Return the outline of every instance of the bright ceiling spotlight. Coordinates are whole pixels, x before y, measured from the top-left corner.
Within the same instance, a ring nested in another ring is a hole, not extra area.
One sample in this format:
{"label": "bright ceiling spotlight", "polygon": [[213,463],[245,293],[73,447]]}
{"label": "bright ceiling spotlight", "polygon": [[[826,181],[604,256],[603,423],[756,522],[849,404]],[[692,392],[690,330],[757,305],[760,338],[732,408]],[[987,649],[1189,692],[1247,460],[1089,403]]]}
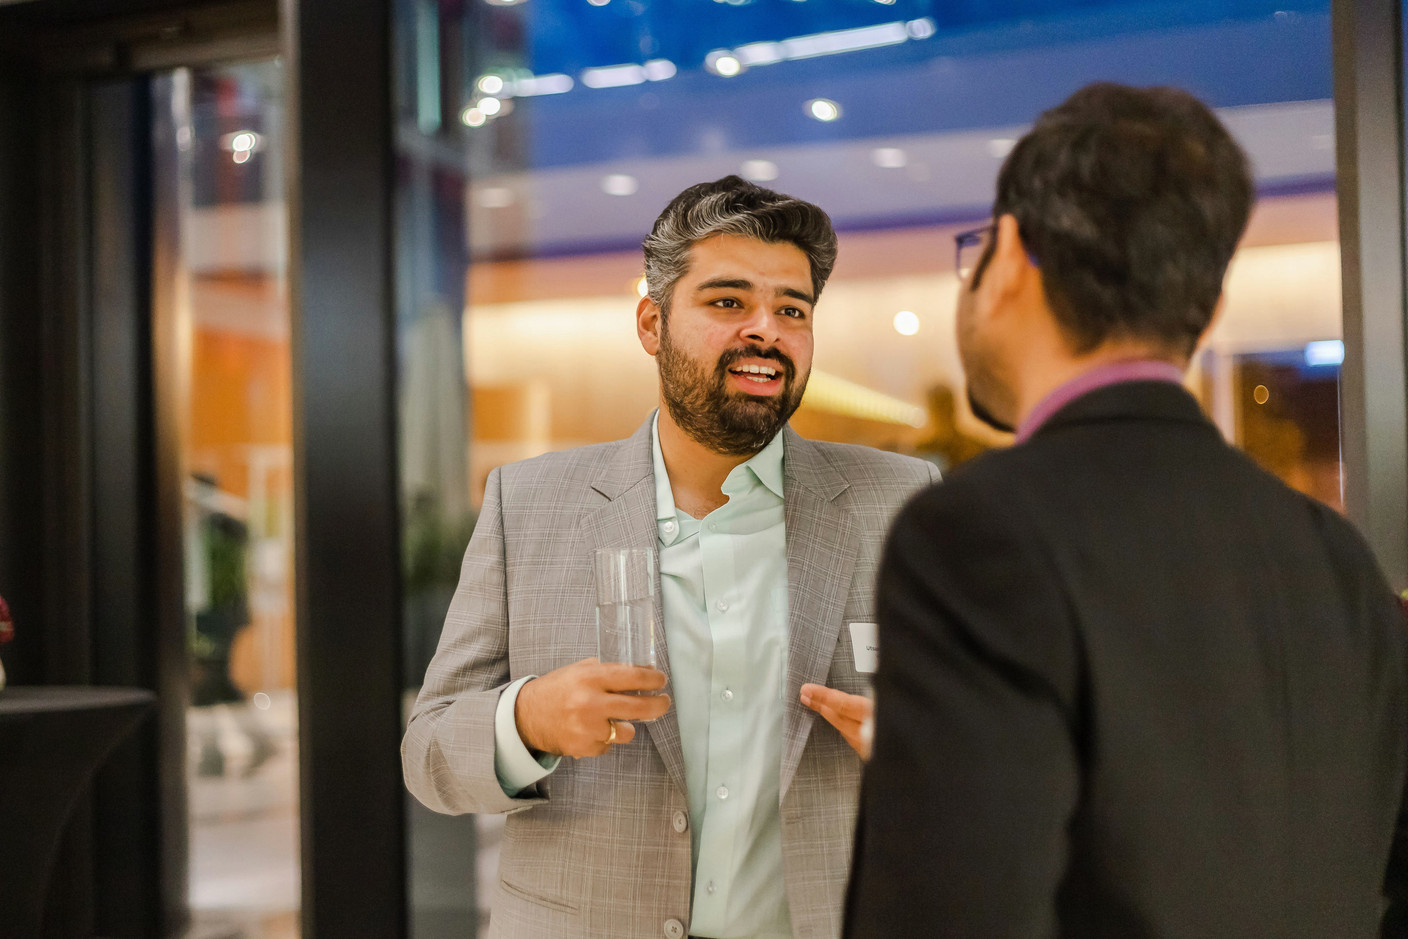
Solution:
{"label": "bright ceiling spotlight", "polygon": [[726,50],[717,50],[706,55],[704,63],[706,70],[723,77],[735,77],[744,70],[744,66],[737,56]]}
{"label": "bright ceiling spotlight", "polygon": [[907,154],[905,150],[898,148],[876,148],[871,151],[871,160],[878,168],[897,169],[905,167],[908,162]]}
{"label": "bright ceiling spotlight", "polygon": [[829,122],[834,121],[840,117],[842,112],[839,104],[833,100],[822,98],[818,98],[807,101],[805,106],[807,113],[816,120],[823,122]]}
{"label": "bright ceiling spotlight", "polygon": [[936,34],[937,26],[933,19],[928,17],[909,21],[905,25],[905,32],[911,39],[922,40],[930,38]]}
{"label": "bright ceiling spotlight", "polygon": [[754,182],[768,182],[776,180],[780,174],[779,166],[771,161],[763,159],[751,159],[743,162],[740,168],[740,173],[744,178]]}
{"label": "bright ceiling spotlight", "polygon": [[610,174],[602,178],[600,185],[603,192],[615,196],[629,196],[635,194],[639,188],[639,183],[635,176],[624,174]]}
{"label": "bright ceiling spotlight", "polygon": [[469,107],[464,110],[461,116],[461,120],[466,126],[473,127],[479,127],[484,125],[487,121],[487,117],[482,110],[476,107]]}
{"label": "bright ceiling spotlight", "polygon": [[477,85],[478,90],[484,94],[489,95],[497,95],[503,91],[505,86],[504,80],[501,76],[489,74],[483,76],[478,80]]}
{"label": "bright ceiling spotlight", "polygon": [[916,314],[912,311],[904,310],[895,314],[893,321],[894,328],[901,336],[913,336],[919,331],[920,323]]}

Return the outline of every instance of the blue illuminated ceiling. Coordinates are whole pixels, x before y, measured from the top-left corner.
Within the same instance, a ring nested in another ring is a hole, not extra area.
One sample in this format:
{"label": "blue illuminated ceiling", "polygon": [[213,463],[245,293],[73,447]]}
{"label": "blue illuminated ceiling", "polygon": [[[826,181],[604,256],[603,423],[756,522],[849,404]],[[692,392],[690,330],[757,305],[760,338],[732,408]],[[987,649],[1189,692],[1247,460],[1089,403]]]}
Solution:
{"label": "blue illuminated ceiling", "polygon": [[[525,164],[542,168],[617,157],[694,152],[702,146],[783,144],[1025,123],[1083,83],[1096,78],[1181,85],[1219,107],[1328,98],[1331,94],[1328,3],[1227,2],[1132,3],[1116,0],[953,2],[922,0],[757,0],[737,5],[717,0],[609,0],[601,7],[582,0],[529,0],[494,10],[489,32],[508,41],[483,47],[482,71],[569,77],[571,91],[517,99],[528,140]],[[755,65],[727,78],[705,68],[709,56],[725,53],[747,63],[749,49],[775,59],[800,38],[809,57]],[[652,77],[619,87],[587,87],[592,71],[634,66],[649,73],[648,63],[662,63]],[[809,118],[802,105],[817,96],[839,101],[843,119],[827,124]],[[821,55],[829,38],[834,46],[889,44]]]}
{"label": "blue illuminated ceiling", "polygon": [[[493,97],[498,115],[469,115],[479,126],[464,128],[472,184],[470,237],[478,256],[568,252],[634,244],[670,193],[707,176],[772,165],[759,181],[822,202],[844,227],[883,225],[982,214],[998,162],[992,148],[1083,84],[1097,80],[1182,86],[1223,111],[1252,155],[1263,189],[1327,187],[1333,179],[1329,2],[1121,2],[1117,0],[957,0],[466,0],[474,9],[466,79],[469,105]],[[840,116],[817,121],[808,104],[818,98],[837,103]],[[882,150],[903,151],[901,167],[885,167]],[[504,81],[497,95],[474,89],[484,79]],[[633,179],[613,193],[610,175]]]}

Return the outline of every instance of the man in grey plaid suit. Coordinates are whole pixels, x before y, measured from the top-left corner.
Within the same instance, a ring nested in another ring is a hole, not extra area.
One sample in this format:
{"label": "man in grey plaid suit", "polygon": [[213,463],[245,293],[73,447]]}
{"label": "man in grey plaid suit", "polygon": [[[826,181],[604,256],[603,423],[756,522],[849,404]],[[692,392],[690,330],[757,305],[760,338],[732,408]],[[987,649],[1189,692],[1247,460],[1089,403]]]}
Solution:
{"label": "man in grey plaid suit", "polygon": [[[782,939],[838,936],[856,812],[869,672],[874,671],[874,580],[887,523],[907,497],[939,475],[928,463],[860,447],[805,441],[785,425],[801,400],[813,359],[812,307],[833,267],[837,242],[828,217],[815,206],[730,177],[686,189],[661,213],[644,245],[648,293],[636,310],[639,339],[658,364],[662,406],[630,439],[544,456],[494,470],[446,624],[403,742],[403,767],[410,791],[437,812],[509,812],[489,933],[496,937]],[[660,670],[598,663],[590,554],[597,547],[643,547],[659,554],[655,620],[661,633]]]}

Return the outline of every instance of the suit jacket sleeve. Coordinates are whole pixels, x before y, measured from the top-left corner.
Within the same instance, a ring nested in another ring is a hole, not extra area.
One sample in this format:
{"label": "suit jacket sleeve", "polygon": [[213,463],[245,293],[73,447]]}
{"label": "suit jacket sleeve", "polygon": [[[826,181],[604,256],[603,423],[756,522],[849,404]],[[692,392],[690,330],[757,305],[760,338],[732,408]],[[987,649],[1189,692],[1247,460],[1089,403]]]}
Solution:
{"label": "suit jacket sleeve", "polygon": [[847,915],[848,937],[919,935],[1025,937],[1055,934],[1057,892],[1067,863],[1067,827],[1076,806],[1080,778],[1076,732],[1079,668],[1071,614],[1054,571],[1018,520],[1005,512],[1009,500],[985,499],[973,487],[951,482],[923,493],[904,510],[893,529],[882,566],[878,595],[880,627],[874,753],[866,771]]}
{"label": "suit jacket sleeve", "polygon": [[505,553],[500,470],[496,468],[488,478],[483,509],[465,555],[460,580],[447,615],[445,627],[416,702],[402,744],[403,771],[408,789],[427,807],[446,814],[512,812],[545,800],[539,787],[531,787],[515,797],[506,796],[495,772],[495,714],[500,695],[510,682],[508,608],[505,573]]}

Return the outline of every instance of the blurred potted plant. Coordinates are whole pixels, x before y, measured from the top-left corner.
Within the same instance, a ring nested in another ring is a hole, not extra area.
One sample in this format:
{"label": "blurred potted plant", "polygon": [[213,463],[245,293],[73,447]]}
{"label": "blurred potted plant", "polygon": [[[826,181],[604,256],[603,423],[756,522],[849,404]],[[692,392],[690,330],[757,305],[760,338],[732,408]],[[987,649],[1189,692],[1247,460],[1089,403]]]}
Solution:
{"label": "blurred potted plant", "polygon": [[437,495],[424,491],[413,499],[405,516],[402,547],[403,569],[403,654],[404,678],[408,687],[419,686],[438,641],[448,607],[458,582],[462,560],[477,518],[473,510],[457,517],[445,513]]}
{"label": "blurred potted plant", "polygon": [[[0,648],[14,639],[14,631],[13,622],[10,610],[4,598],[0,596]],[[0,689],[5,688],[6,680],[3,665],[3,659],[0,659]]]}

